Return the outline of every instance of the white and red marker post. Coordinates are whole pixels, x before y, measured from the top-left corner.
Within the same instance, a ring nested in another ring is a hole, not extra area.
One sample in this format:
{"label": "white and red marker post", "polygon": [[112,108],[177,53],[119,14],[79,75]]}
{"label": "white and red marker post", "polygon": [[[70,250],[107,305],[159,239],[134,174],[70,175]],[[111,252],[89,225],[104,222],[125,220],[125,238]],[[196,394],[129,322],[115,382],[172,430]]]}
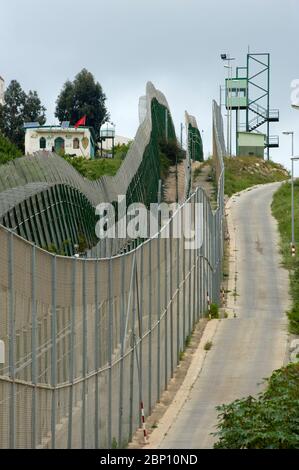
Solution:
{"label": "white and red marker post", "polygon": [[223,285],[221,290],[222,300],[222,305],[224,308],[225,304],[225,291]]}
{"label": "white and red marker post", "polygon": [[147,433],[145,424],[145,420],[144,405],[142,400],[140,403],[141,416],[142,426],[144,441],[144,443],[147,443]]}
{"label": "white and red marker post", "polygon": [[207,303],[209,318],[210,318],[211,303],[209,294],[207,291]]}

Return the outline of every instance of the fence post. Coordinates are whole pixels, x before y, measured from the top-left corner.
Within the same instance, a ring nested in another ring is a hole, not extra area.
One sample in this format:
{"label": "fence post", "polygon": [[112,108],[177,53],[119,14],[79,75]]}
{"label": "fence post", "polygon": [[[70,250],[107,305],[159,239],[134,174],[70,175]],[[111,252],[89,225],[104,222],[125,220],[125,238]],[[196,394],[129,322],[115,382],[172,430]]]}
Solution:
{"label": "fence post", "polygon": [[177,299],[177,309],[176,313],[177,329],[177,364],[179,364],[180,360],[180,313],[181,315],[180,308],[180,245],[181,239],[183,239],[181,219],[182,213],[181,208],[177,213],[176,217],[180,218],[179,219],[176,226],[179,227],[180,232],[177,236],[176,243],[176,277]]}
{"label": "fence post", "polygon": [[112,369],[113,347],[113,316],[112,293],[112,260],[110,257],[108,264],[108,276],[109,310],[109,338],[108,342],[109,346],[109,353],[108,351],[109,357],[109,368],[108,389],[108,448],[110,449],[112,446]]}
{"label": "fence post", "polygon": [[[191,334],[192,330],[192,305],[191,298],[192,278],[192,250],[189,246],[188,253],[188,336]],[[190,210],[190,230],[191,232],[192,224],[192,213]],[[189,203],[189,205],[192,200],[192,198],[191,198]]]}
{"label": "fence post", "polygon": [[171,373],[171,377],[173,377],[174,367],[174,355],[173,350],[174,352],[174,346],[173,342],[174,342],[173,319],[173,302],[175,295],[174,297],[173,284],[173,239],[173,216],[170,221],[169,245],[170,247],[169,259],[170,259],[169,265],[170,267],[170,285],[169,289],[170,295],[170,357],[171,367],[170,371]]}
{"label": "fence post", "polygon": [[197,255],[198,251],[196,247],[197,245],[198,240],[195,238],[198,236],[197,229],[197,217],[196,213],[197,209],[196,200],[196,193],[195,193],[192,198],[193,202],[193,207],[194,229],[194,238],[195,246],[193,252],[193,265],[192,269],[193,273],[193,291],[192,295],[193,299],[192,305],[193,303],[193,316],[192,323],[193,321],[193,326],[192,330],[195,326],[196,322],[196,292],[197,270]]}
{"label": "fence post", "polygon": [[32,245],[31,280],[31,300],[32,310],[31,312],[32,316],[31,339],[32,357],[31,380],[33,385],[32,394],[32,438],[31,445],[34,450],[36,447],[36,430],[37,426],[36,405],[36,396],[37,392],[36,388],[37,382],[37,323],[36,300],[36,249],[35,245]]}
{"label": "fence post", "polygon": [[133,254],[132,277],[132,282],[130,288],[132,291],[132,296],[133,300],[132,307],[133,313],[132,317],[131,340],[131,353],[130,376],[130,410],[129,433],[129,437],[131,440],[133,433],[133,422],[134,388],[134,364],[135,358],[134,360],[135,342],[135,330],[136,308],[136,279],[135,275],[137,267],[136,266],[136,253],[134,250]]}
{"label": "fence post", "polygon": [[121,314],[120,333],[121,337],[120,338],[121,349],[120,370],[120,379],[119,402],[119,437],[118,435],[119,447],[123,446],[122,445],[122,434],[123,412],[123,397],[124,393],[123,388],[124,363],[124,352],[125,354],[124,345],[124,340],[123,340],[125,332],[125,262],[128,258],[122,255],[121,260]]}
{"label": "fence post", "polygon": [[[197,281],[196,285],[197,293],[197,306],[196,304],[197,313],[196,318],[197,322],[199,321],[201,310],[201,273],[200,269],[201,265],[201,245],[196,251],[196,276]],[[197,189],[196,194],[196,203],[198,204],[200,203],[199,196],[199,189]],[[202,230],[202,226],[203,220],[200,220],[200,236],[201,238]],[[201,239],[201,244],[202,242],[202,237]]]}
{"label": "fence post", "polygon": [[16,441],[15,424],[16,418],[15,414],[16,410],[15,401],[15,341],[15,316],[14,309],[15,311],[14,290],[14,252],[13,254],[14,243],[13,232],[8,232],[8,269],[9,311],[8,309],[9,317],[9,375],[12,381],[11,383],[11,387],[9,411],[9,444],[11,449],[15,449]]}
{"label": "fence post", "polygon": [[83,278],[82,287],[83,318],[82,339],[82,388],[82,404],[81,427],[81,448],[85,448],[86,421],[86,385],[87,363],[87,310],[86,287],[86,262],[85,258],[82,262],[82,274]]}
{"label": "fence post", "polygon": [[167,390],[168,382],[167,377],[168,379],[168,362],[167,364],[168,358],[168,308],[167,310],[168,302],[168,264],[167,247],[167,243],[168,239],[166,237],[164,240],[164,267],[165,265],[164,280],[165,285],[164,288],[164,301],[165,309],[164,332],[164,352],[165,356],[164,373],[165,371],[164,384],[165,390]]}
{"label": "fence post", "polygon": [[[137,295],[138,308],[139,330],[140,343],[139,356],[139,362],[140,372],[139,376],[140,382],[139,386],[140,388],[140,402],[144,401],[143,400],[143,346],[143,342],[142,338],[143,334],[143,304],[144,274],[143,269],[144,271],[144,257],[143,244],[140,247],[140,289],[138,289],[138,285],[137,270],[136,273]],[[140,415],[140,425],[142,424],[142,420]]]}
{"label": "fence post", "polygon": [[52,255],[52,308],[51,331],[51,374],[52,396],[51,419],[51,446],[54,450],[56,446],[56,396],[57,374],[57,325],[56,298],[56,293],[57,295],[56,286],[56,255]]}
{"label": "fence post", "polygon": [[157,248],[157,256],[158,260],[157,269],[158,270],[157,275],[158,288],[157,293],[157,317],[158,321],[157,340],[157,395],[157,400],[159,403],[160,399],[160,353],[161,355],[160,346],[160,332],[161,324],[160,326],[161,312],[161,288],[160,281],[161,283],[160,270],[160,242],[161,238],[160,229],[159,232],[157,240],[158,241]]}
{"label": "fence post", "polygon": [[[182,327],[183,333],[183,350],[185,349],[186,333],[186,255],[185,242],[184,237],[181,238],[182,248],[182,255],[183,275],[183,281],[182,285],[183,289],[183,329]],[[183,228],[185,223],[184,216],[184,212],[182,212],[182,220]],[[181,210],[184,211],[184,208]]]}
{"label": "fence post", "polygon": [[100,353],[101,344],[100,341],[100,303],[99,288],[100,284],[99,273],[99,261],[97,258],[95,261],[95,287],[94,285],[95,293],[95,355],[95,367],[96,371],[95,380],[95,448],[98,449],[99,447],[99,442],[100,434],[99,436],[100,423],[99,419],[100,413],[100,396],[99,381],[100,379],[99,374],[99,370],[101,366]]}
{"label": "fence post", "polygon": [[148,399],[149,405],[149,414],[151,413],[152,407],[152,257],[151,259],[152,253],[152,244],[150,241],[148,244],[148,272],[149,276],[148,289],[148,299],[149,317],[148,321],[149,335],[149,343],[148,350],[149,354],[148,373],[148,387],[149,395]]}
{"label": "fence post", "polygon": [[69,390],[69,407],[68,430],[68,441],[67,446],[69,449],[72,448],[72,429],[73,419],[72,421],[73,413],[73,409],[74,375],[74,363],[75,341],[75,331],[76,309],[76,265],[76,258],[72,258],[72,288],[71,303],[71,320],[70,343],[70,352],[69,377],[69,381],[70,385]]}
{"label": "fence post", "polygon": [[205,228],[204,232],[205,236],[204,241],[204,269],[205,289],[204,295],[205,303],[205,309],[206,311],[208,306],[207,301],[207,293],[209,289],[209,266],[207,261],[208,259],[208,231],[207,229],[208,225],[207,204],[206,196],[204,194],[204,201],[203,199],[204,205],[204,222]]}

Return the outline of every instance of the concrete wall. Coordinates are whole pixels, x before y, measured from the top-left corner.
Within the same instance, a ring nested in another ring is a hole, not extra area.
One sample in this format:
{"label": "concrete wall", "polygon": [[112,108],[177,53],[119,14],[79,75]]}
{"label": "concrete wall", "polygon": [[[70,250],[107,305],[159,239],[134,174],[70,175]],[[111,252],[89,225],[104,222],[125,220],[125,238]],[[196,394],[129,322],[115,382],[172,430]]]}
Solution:
{"label": "concrete wall", "polygon": [[240,132],[238,135],[238,155],[243,156],[253,156],[251,155],[262,157],[264,156],[264,152],[265,136],[264,134],[244,132]]}

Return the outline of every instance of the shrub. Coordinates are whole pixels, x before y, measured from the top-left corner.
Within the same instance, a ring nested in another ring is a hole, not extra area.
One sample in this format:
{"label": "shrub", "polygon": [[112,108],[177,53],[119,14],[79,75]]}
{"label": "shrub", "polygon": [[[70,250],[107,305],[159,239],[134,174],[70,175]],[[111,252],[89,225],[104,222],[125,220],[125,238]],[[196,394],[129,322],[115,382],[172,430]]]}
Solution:
{"label": "shrub", "polygon": [[219,314],[218,305],[213,303],[210,306],[210,311],[209,313],[211,318],[216,319],[214,318],[219,318]]}
{"label": "shrub", "polygon": [[266,391],[260,394],[257,399],[251,396],[241,399],[236,400],[229,404],[219,406],[217,409],[220,413],[218,417],[219,422],[218,426],[218,432],[213,434],[219,439],[214,448],[225,449],[299,449],[299,435],[298,431],[299,413],[299,363],[291,364],[281,369],[274,371],[270,379],[267,379],[268,385]]}
{"label": "shrub", "polygon": [[208,351],[209,350],[211,349],[213,343],[211,342],[213,341],[207,341],[204,346],[204,350]]}
{"label": "shrub", "polygon": [[22,156],[22,152],[12,143],[4,136],[0,133],[0,164],[4,164],[16,158],[18,158]]}

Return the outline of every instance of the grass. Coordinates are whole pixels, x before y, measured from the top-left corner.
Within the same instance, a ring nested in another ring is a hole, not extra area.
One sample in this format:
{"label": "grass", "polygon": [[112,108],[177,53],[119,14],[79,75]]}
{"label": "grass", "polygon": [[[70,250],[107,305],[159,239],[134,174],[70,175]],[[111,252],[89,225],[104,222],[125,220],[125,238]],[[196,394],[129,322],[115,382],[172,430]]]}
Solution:
{"label": "grass", "polygon": [[198,177],[202,172],[202,167],[198,167],[194,170],[193,175],[194,179]]}
{"label": "grass", "polygon": [[215,319],[219,318],[219,312],[218,305],[213,303],[210,306],[210,310],[209,314],[211,318],[211,319]]}
{"label": "grass", "polygon": [[212,341],[207,341],[204,346],[204,350],[208,351],[209,350],[211,349],[213,344]]}
{"label": "grass", "polygon": [[106,175],[113,176],[116,174],[121,165],[123,160],[120,158],[103,158],[92,160],[88,160],[82,157],[71,157],[65,156],[64,158],[83,176],[91,180],[96,180],[102,176]]}
{"label": "grass", "polygon": [[191,334],[187,336],[185,342],[185,347],[188,348],[190,346],[192,334]]}
{"label": "grass", "polygon": [[[284,266],[290,271],[290,292],[292,300],[292,305],[291,310],[287,312],[289,320],[289,331],[294,334],[299,334],[299,262],[298,251],[296,252],[296,256],[292,258],[290,249],[291,231],[291,187],[290,183],[284,183],[274,195],[272,205],[272,212],[277,221],[281,240],[280,243]],[[296,181],[294,185],[295,236],[295,240],[299,240],[299,182]]]}
{"label": "grass", "polygon": [[185,156],[185,152],[178,146],[176,141],[172,140],[166,141],[162,139],[159,142],[159,147],[160,169],[160,175],[161,179],[165,180],[169,174],[169,170],[170,166],[177,164],[175,162],[180,163]]}
{"label": "grass", "polygon": [[271,161],[265,161],[257,157],[224,157],[225,171],[225,192],[228,196],[248,188],[257,184],[260,184],[286,180],[289,176],[288,172],[280,165]]}
{"label": "grass", "polygon": [[130,143],[126,144],[120,144],[114,147],[114,158],[97,158],[94,160],[85,159],[84,157],[72,157],[69,155],[61,155],[61,157],[65,158],[81,175],[91,180],[96,180],[105,175],[108,176],[114,176],[117,172],[121,165],[130,147]]}

